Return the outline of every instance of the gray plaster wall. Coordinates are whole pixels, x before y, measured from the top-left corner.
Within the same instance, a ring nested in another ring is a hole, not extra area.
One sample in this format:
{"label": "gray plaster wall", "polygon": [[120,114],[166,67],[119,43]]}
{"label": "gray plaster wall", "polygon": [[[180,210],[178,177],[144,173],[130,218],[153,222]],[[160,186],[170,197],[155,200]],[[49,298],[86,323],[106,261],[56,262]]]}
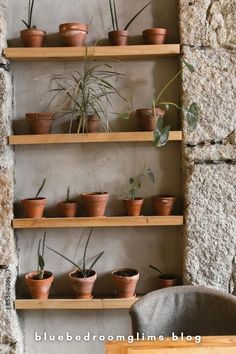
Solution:
{"label": "gray plaster wall", "polygon": [[[123,215],[122,198],[126,196],[129,178],[140,171],[145,164],[153,170],[156,178],[155,186],[145,181],[141,193],[145,198],[144,214],[153,214],[151,196],[160,192],[177,195],[176,213],[180,213],[182,208],[181,148],[179,143],[170,143],[161,150],[155,150],[149,143],[120,144],[18,147],[15,152],[15,198],[17,215],[23,215],[19,203],[20,199],[33,195],[44,177],[48,179],[44,193],[49,200],[46,216],[54,216],[56,204],[64,198],[67,185],[71,186],[73,196],[77,198],[82,191],[107,190],[111,195],[106,215]],[[136,293],[145,293],[157,288],[157,275],[147,268],[150,263],[157,264],[163,271],[182,275],[182,251],[181,228],[113,228],[94,230],[89,253],[92,255],[104,249],[105,255],[96,267],[99,276],[95,288],[96,294],[112,294],[113,290],[109,273],[114,268],[126,266],[137,268],[142,274]],[[64,343],[36,342],[33,333],[63,334],[67,332],[74,334],[82,334],[91,331],[94,335],[131,334],[131,327],[128,311],[65,311],[23,312],[19,314],[24,338],[24,349],[26,354],[49,353],[53,351],[63,354],[68,350],[72,353],[95,354],[103,354],[103,343],[99,342]],[[24,120],[24,113],[43,110],[48,101],[48,93],[51,73],[60,73],[73,68],[81,68],[81,64],[76,62],[40,62],[36,63],[13,63],[12,68],[14,80],[14,109],[13,126],[16,133],[28,133],[28,128]],[[99,35],[103,39],[111,27],[108,10],[107,1],[90,0],[86,1],[57,1],[56,12],[52,2],[44,0],[36,3],[35,9],[37,26],[46,30],[49,34],[47,44],[57,45],[58,39],[57,31],[59,23],[73,21],[89,22],[93,16],[93,23],[88,39],[89,44]],[[150,106],[153,96],[178,69],[178,58],[166,58],[153,61],[123,62],[112,64],[127,76],[118,86],[134,108]],[[142,29],[152,26],[166,26],[169,31],[168,42],[178,43],[177,8],[177,1],[169,0],[164,2],[157,0],[146,11],[132,27],[130,31],[136,42],[140,41],[139,35]],[[17,296],[29,296],[22,278],[24,274],[36,268],[37,243],[44,231],[18,231],[16,235],[19,258],[19,279],[17,289]],[[49,230],[47,236],[48,244],[76,260],[81,257],[81,247],[88,232],[82,229],[68,230]],[[54,255],[46,253],[47,269],[52,270],[56,277],[52,290],[52,295],[68,295],[73,293],[67,281],[67,274],[71,269],[70,265]],[[9,0],[7,9],[8,37],[10,45],[19,44],[19,31],[23,28],[20,19],[26,16],[27,1]],[[123,1],[118,1],[121,21],[126,24],[134,9],[142,6],[143,1]],[[120,121],[111,116],[113,130],[131,130],[137,128],[136,120]],[[180,129],[180,122],[175,111],[170,111],[166,119],[172,124],[173,129]],[[166,98],[179,100],[179,83],[177,82],[169,91]],[[128,107],[119,101],[114,101],[114,111],[124,111]],[[54,132],[63,131],[64,127],[60,121],[54,125]],[[84,213],[80,207],[80,216]]]}

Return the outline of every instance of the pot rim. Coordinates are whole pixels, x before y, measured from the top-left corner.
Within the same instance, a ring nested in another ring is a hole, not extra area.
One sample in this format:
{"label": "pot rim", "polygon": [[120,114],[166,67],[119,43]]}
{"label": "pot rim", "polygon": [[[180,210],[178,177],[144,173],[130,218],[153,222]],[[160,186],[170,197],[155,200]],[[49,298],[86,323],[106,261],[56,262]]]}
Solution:
{"label": "pot rim", "polygon": [[160,199],[173,199],[177,198],[173,195],[166,195],[162,194],[164,195],[159,195],[153,196],[153,198]]}
{"label": "pot rim", "polygon": [[42,282],[46,281],[50,279],[50,280],[52,279],[53,281],[54,277],[54,276],[52,272],[50,271],[45,270],[44,273],[46,273],[50,275],[48,278],[44,279],[32,279],[31,276],[33,276],[37,274],[38,273],[37,271],[33,271],[25,274],[25,279],[30,281],[33,282]]}
{"label": "pot rim", "polygon": [[40,197],[38,198],[27,198],[21,200],[23,201],[45,201],[48,199],[45,197]]}
{"label": "pot rim", "polygon": [[157,27],[155,28],[151,28],[147,29],[142,32],[143,36],[154,35],[166,35],[167,33],[167,29],[163,28],[159,28]]}
{"label": "pot rim", "polygon": [[[139,276],[140,272],[139,274],[139,271],[133,268],[128,268],[129,267],[125,268],[119,268],[115,269],[112,271],[111,272],[112,276],[119,278],[133,278]],[[137,273],[132,276],[128,276],[130,277],[117,275],[115,273],[119,271],[133,271]]]}
{"label": "pot rim", "polygon": [[129,36],[129,31],[127,30],[114,30],[116,31],[112,30],[114,31],[110,31],[109,30],[108,35],[113,34],[119,34],[123,36]]}
{"label": "pot rim", "polygon": [[75,269],[69,273],[68,276],[73,279],[80,279],[78,280],[85,279],[83,280],[90,279],[96,277],[97,277],[97,275],[96,271],[92,269],[91,271],[95,273],[91,275],[91,276],[83,278],[73,277],[72,274],[79,272],[77,271],[79,270]]}
{"label": "pot rim", "polygon": [[[88,28],[89,28],[87,24],[85,24],[77,22],[72,22],[70,23],[63,23],[59,25],[59,30],[60,32],[64,32],[73,30],[77,30],[82,31],[88,33]],[[66,27],[70,27],[71,28],[66,28]]]}
{"label": "pot rim", "polygon": [[74,201],[62,201],[64,202],[59,202],[58,205],[64,204],[63,205],[67,204],[72,205],[76,205],[77,207],[78,202]]}
{"label": "pot rim", "polygon": [[82,198],[84,196],[105,196],[109,195],[109,192],[85,192],[81,193]]}
{"label": "pot rim", "polygon": [[128,198],[124,198],[123,201],[144,201],[144,198],[140,197],[135,197],[134,199],[130,198],[126,197]]}
{"label": "pot rim", "polygon": [[40,29],[34,28],[30,28],[32,29],[25,29],[20,31],[21,34],[28,34],[26,33],[30,34],[30,31],[33,35],[33,32],[38,32],[38,36],[41,32],[41,35],[46,35],[46,31]]}
{"label": "pot rim", "polygon": [[164,280],[168,280],[166,281],[173,280],[177,280],[177,279],[176,275],[172,274],[164,274],[166,275],[161,275],[160,274],[159,279]]}

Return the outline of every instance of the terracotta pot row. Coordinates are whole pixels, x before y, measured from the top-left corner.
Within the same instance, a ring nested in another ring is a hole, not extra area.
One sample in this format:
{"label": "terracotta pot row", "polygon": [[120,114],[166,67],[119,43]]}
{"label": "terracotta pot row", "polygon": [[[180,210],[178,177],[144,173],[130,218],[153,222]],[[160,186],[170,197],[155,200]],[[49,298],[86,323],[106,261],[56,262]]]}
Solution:
{"label": "terracotta pot row", "polygon": [[[82,193],[81,195],[82,201],[86,211],[88,217],[102,217],[105,215],[105,211],[108,200],[109,194],[106,192],[97,192],[93,193]],[[44,212],[47,202],[47,198],[29,198],[21,201],[23,207],[27,218],[39,218],[43,217]],[[175,200],[175,196],[169,196],[164,195],[160,196],[155,196],[152,198],[155,211],[155,215],[167,216],[172,214]],[[140,198],[133,199],[125,199],[123,200],[125,211],[127,216],[140,216],[142,213],[142,208],[144,199]],[[58,204],[58,209],[61,217],[75,217],[77,213],[78,203],[74,201],[65,201]]]}
{"label": "terracotta pot row", "polygon": [[[88,25],[79,23],[64,23],[59,26],[59,32],[65,46],[72,47],[77,47],[85,45],[86,36],[88,32]],[[46,35],[46,32],[42,30],[31,28],[33,29],[27,29],[20,32],[22,42],[25,47],[43,47]],[[166,38],[167,34],[167,30],[162,28],[153,28],[142,31],[143,40],[145,44],[161,44],[165,43]],[[129,32],[125,31],[117,30],[119,31],[112,31],[108,33],[108,37],[111,45],[116,46],[125,46],[128,44]]]}

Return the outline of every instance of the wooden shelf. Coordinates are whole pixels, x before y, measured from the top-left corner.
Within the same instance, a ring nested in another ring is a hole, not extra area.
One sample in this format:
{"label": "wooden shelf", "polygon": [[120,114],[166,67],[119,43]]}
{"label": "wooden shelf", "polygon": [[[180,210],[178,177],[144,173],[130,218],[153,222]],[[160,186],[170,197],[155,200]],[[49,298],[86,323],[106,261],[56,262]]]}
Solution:
{"label": "wooden shelf", "polygon": [[[111,58],[116,59],[144,59],[151,58],[157,56],[171,56],[180,54],[180,44],[164,44],[162,45],[140,45],[118,46],[96,46],[94,52],[93,57],[98,60]],[[76,60],[83,59],[85,55],[86,51],[86,47],[54,47],[32,48],[7,48],[3,51],[6,58],[12,60],[17,61],[52,60]],[[94,47],[90,47],[88,51],[92,53]]]}
{"label": "wooden shelf", "polygon": [[183,216],[146,216],[132,217],[122,216],[120,217],[88,217],[66,218],[46,218],[32,219],[28,218],[20,219],[14,219],[12,223],[14,229],[25,229],[48,228],[67,228],[90,227],[136,227],[159,226],[180,226],[184,223]]}
{"label": "wooden shelf", "polygon": [[76,310],[74,309],[81,310],[88,310],[121,309],[128,309],[140,298],[136,297],[131,299],[106,298],[102,299],[90,299],[86,300],[76,299],[51,299],[45,300],[23,299],[19,299],[15,301],[15,309],[18,310]]}
{"label": "wooden shelf", "polygon": [[[100,133],[78,134],[57,134],[35,135],[17,135],[9,136],[8,140],[10,145],[24,145],[47,144],[61,144],[84,143],[96,143],[129,142],[153,142],[153,132],[115,132],[113,133]],[[169,137],[169,141],[182,141],[183,135],[182,131],[171,131]]]}

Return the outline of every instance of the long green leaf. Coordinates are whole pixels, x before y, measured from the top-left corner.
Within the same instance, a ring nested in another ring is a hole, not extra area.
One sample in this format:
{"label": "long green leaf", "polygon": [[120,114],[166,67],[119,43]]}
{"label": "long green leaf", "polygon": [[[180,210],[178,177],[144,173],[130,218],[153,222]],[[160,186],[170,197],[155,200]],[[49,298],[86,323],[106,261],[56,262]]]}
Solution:
{"label": "long green leaf", "polygon": [[65,259],[77,268],[80,273],[82,271],[80,267],[74,262],[68,258],[57,251],[53,249],[45,244],[46,249],[47,248],[56,254],[60,256]]}
{"label": "long green leaf", "polygon": [[135,14],[125,27],[124,30],[128,30],[128,29],[133,22],[145,9],[147,7],[151,4],[152,1],[151,1],[148,3],[141,9]]}
{"label": "long green leaf", "polygon": [[44,178],[44,179],[41,186],[40,187],[36,194],[36,199],[37,199],[44,187],[46,182],[46,178]]}

